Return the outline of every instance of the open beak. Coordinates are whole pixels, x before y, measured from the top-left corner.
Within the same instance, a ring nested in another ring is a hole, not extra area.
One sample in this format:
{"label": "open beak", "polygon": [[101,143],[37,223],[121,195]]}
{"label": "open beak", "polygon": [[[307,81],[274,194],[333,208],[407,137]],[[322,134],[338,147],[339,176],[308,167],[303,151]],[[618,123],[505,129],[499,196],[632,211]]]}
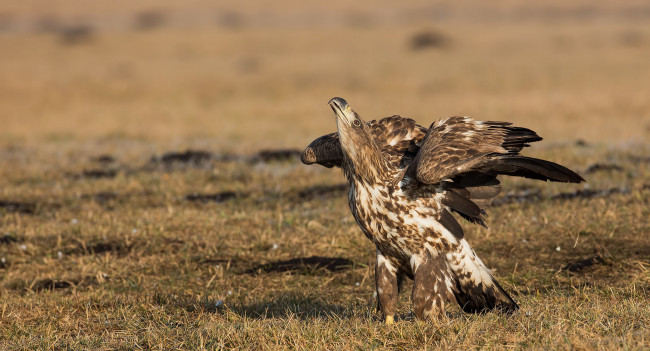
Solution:
{"label": "open beak", "polygon": [[357,118],[354,112],[347,103],[344,99],[337,97],[331,99],[328,103],[335,113],[337,117],[343,121],[349,126],[351,126],[353,121]]}

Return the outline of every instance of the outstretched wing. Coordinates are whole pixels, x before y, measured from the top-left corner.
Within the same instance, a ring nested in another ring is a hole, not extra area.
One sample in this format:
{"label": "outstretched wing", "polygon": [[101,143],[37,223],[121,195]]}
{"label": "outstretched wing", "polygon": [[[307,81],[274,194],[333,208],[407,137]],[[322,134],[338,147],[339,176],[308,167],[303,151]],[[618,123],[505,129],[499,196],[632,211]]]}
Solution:
{"label": "outstretched wing", "polygon": [[502,189],[496,176],[501,175],[519,176],[534,179],[578,183],[584,181],[582,177],[567,168],[553,162],[518,155],[520,151],[530,143],[542,140],[533,130],[514,126],[506,122],[488,122],[476,121],[468,117],[452,117],[433,123],[430,127],[417,154],[406,170],[405,177],[424,185],[435,185],[440,189],[444,189],[440,195],[440,202],[470,221],[483,224],[482,218],[483,210]]}
{"label": "outstretched wing", "polygon": [[468,117],[454,117],[433,123],[429,129],[416,156],[409,166],[406,174],[425,184],[436,184],[445,180],[450,180],[459,175],[471,172],[477,172],[496,175],[501,174],[530,178],[534,179],[576,183],[584,181],[582,177],[567,168],[552,162],[528,157],[520,156],[519,152],[531,142],[542,140],[535,132],[529,129],[518,127],[512,127],[510,123],[504,122],[488,122],[476,121]]}
{"label": "outstretched wing", "polygon": [[[414,120],[395,115],[377,120],[373,120],[367,123],[372,136],[386,158],[390,162],[396,167],[402,168],[407,166],[416,154],[419,149],[419,144],[426,134],[427,129],[417,124]],[[335,166],[340,167],[343,159],[343,153],[339,140],[338,133],[330,133],[314,140],[303,152],[301,156],[301,161],[306,164],[311,164],[316,163],[327,167],[331,167]]]}
{"label": "outstretched wing", "polygon": [[320,137],[311,142],[307,148],[301,153],[301,161],[305,164],[310,164],[317,163],[326,167],[330,168],[335,166],[340,168],[343,158],[343,154],[339,139],[339,134],[335,132]]}

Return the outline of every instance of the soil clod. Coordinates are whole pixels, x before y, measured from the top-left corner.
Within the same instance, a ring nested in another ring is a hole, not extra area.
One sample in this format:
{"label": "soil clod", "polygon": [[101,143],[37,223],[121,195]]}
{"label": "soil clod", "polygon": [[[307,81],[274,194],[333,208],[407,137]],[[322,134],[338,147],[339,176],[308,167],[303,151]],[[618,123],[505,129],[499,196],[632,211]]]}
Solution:
{"label": "soil clod", "polygon": [[226,191],[218,193],[210,194],[205,194],[195,193],[184,196],[187,201],[196,202],[215,202],[220,203],[232,199],[240,197],[245,197],[241,194],[239,194],[232,191]]}
{"label": "soil clod", "polygon": [[293,159],[299,159],[301,152],[300,150],[292,149],[279,149],[277,150],[261,150],[257,155],[255,159],[261,162],[282,161]]}
{"label": "soil clod", "polygon": [[598,264],[601,264],[605,261],[599,256],[596,256],[570,263],[561,269],[570,272],[578,272],[584,269]]}
{"label": "soil clod", "polygon": [[610,188],[608,189],[593,190],[589,189],[582,189],[571,192],[566,192],[557,194],[551,197],[551,199],[556,200],[563,200],[579,198],[587,198],[602,197],[617,194],[626,194],[630,192],[630,190],[626,188]]}
{"label": "soil clod", "polygon": [[447,47],[450,42],[448,38],[444,35],[438,32],[434,31],[423,31],[412,36],[410,45],[412,50],[419,50],[435,48],[440,48]]}
{"label": "soil clod", "polygon": [[117,171],[112,169],[93,169],[89,170],[84,170],[82,174],[83,177],[88,178],[96,178],[94,179],[103,178],[113,178],[117,175]]}
{"label": "soil clod", "polygon": [[0,214],[4,211],[10,213],[14,213],[33,214],[37,208],[35,203],[24,202],[8,201],[4,201],[0,200]]}
{"label": "soil clod", "polygon": [[340,184],[330,185],[318,185],[310,187],[303,189],[297,193],[297,197],[302,200],[308,200],[316,198],[331,198],[339,196],[343,196],[348,189],[348,186],[345,182]]}
{"label": "soil clod", "polygon": [[596,163],[591,165],[583,172],[587,174],[592,174],[592,173],[604,171],[611,172],[619,172],[625,170],[620,165],[614,164],[600,163]]}
{"label": "soil clod", "polygon": [[189,149],[183,152],[168,152],[159,157],[153,157],[152,160],[154,162],[159,162],[164,164],[169,165],[177,163],[184,164],[190,164],[197,165],[202,164],[208,162],[212,159],[212,154],[207,151],[197,150],[193,150]]}
{"label": "soil clod", "polygon": [[264,272],[268,273],[273,272],[292,272],[310,275],[323,270],[332,272],[336,272],[350,269],[354,266],[354,262],[345,258],[312,256],[310,257],[302,258],[298,258],[287,260],[273,262],[266,264],[259,265],[247,271],[247,273],[253,273]]}
{"label": "soil clod", "polygon": [[6,234],[0,235],[0,244],[9,244],[14,243],[20,241],[18,240],[20,239],[15,236],[8,233],[4,233]]}
{"label": "soil clod", "polygon": [[115,162],[116,160],[113,156],[104,154],[105,155],[100,155],[98,156],[93,158],[92,160],[101,164],[110,164]]}

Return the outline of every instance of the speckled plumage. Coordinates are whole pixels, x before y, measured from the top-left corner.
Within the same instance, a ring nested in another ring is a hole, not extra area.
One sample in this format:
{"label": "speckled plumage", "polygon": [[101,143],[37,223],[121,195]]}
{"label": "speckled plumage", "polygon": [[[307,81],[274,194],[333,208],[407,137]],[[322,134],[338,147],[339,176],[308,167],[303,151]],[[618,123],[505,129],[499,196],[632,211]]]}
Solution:
{"label": "speckled plumage", "polygon": [[542,139],[530,129],[514,127],[504,122],[479,122],[467,117],[453,117],[433,123],[428,129],[418,125],[411,119],[395,116],[364,123],[342,98],[334,98],[329,103],[337,115],[338,132],[325,135],[312,142],[303,153],[302,161],[307,164],[317,163],[328,167],[341,166],[350,186],[348,200],[353,216],[364,234],[375,244],[377,249],[376,280],[379,307],[389,323],[396,310],[399,281],[406,277],[414,278],[413,310],[418,318],[434,318],[443,314],[445,302],[456,301],[465,311],[476,312],[498,308],[509,311],[515,310],[518,306],[499,285],[466,241],[462,228],[452,213],[456,213],[471,222],[485,225],[483,221],[484,210],[501,190],[497,176],[501,174],[564,182],[581,182],[583,178],[568,169],[552,162],[520,156],[519,152],[530,143]]}

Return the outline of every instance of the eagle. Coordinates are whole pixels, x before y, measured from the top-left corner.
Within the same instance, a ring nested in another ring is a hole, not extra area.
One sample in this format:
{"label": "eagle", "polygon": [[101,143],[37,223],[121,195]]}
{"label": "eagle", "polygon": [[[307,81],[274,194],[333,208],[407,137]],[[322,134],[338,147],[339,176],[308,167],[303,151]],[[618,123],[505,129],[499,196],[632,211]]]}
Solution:
{"label": "eagle", "polygon": [[302,163],[341,168],[349,183],[348,201],[353,217],[361,230],[376,246],[375,278],[378,309],[387,325],[394,322],[401,282],[407,277],[413,280],[412,311],[418,319],[436,319],[444,316],[445,302],[456,303],[466,312],[477,313],[492,310],[514,312],[519,306],[498,283],[464,237],[464,232],[454,213],[472,223],[485,226],[485,210],[502,189],[498,176],[503,175],[558,182],[579,183],[585,181],[580,175],[557,163],[520,155],[521,149],[543,139],[532,130],[497,121],[478,121],[468,117],[452,117],[436,121],[427,128],[420,126],[412,119],[396,115],[365,123],[343,98],[335,97],[328,102],[336,116],[337,131],[315,139],[301,154]]}

